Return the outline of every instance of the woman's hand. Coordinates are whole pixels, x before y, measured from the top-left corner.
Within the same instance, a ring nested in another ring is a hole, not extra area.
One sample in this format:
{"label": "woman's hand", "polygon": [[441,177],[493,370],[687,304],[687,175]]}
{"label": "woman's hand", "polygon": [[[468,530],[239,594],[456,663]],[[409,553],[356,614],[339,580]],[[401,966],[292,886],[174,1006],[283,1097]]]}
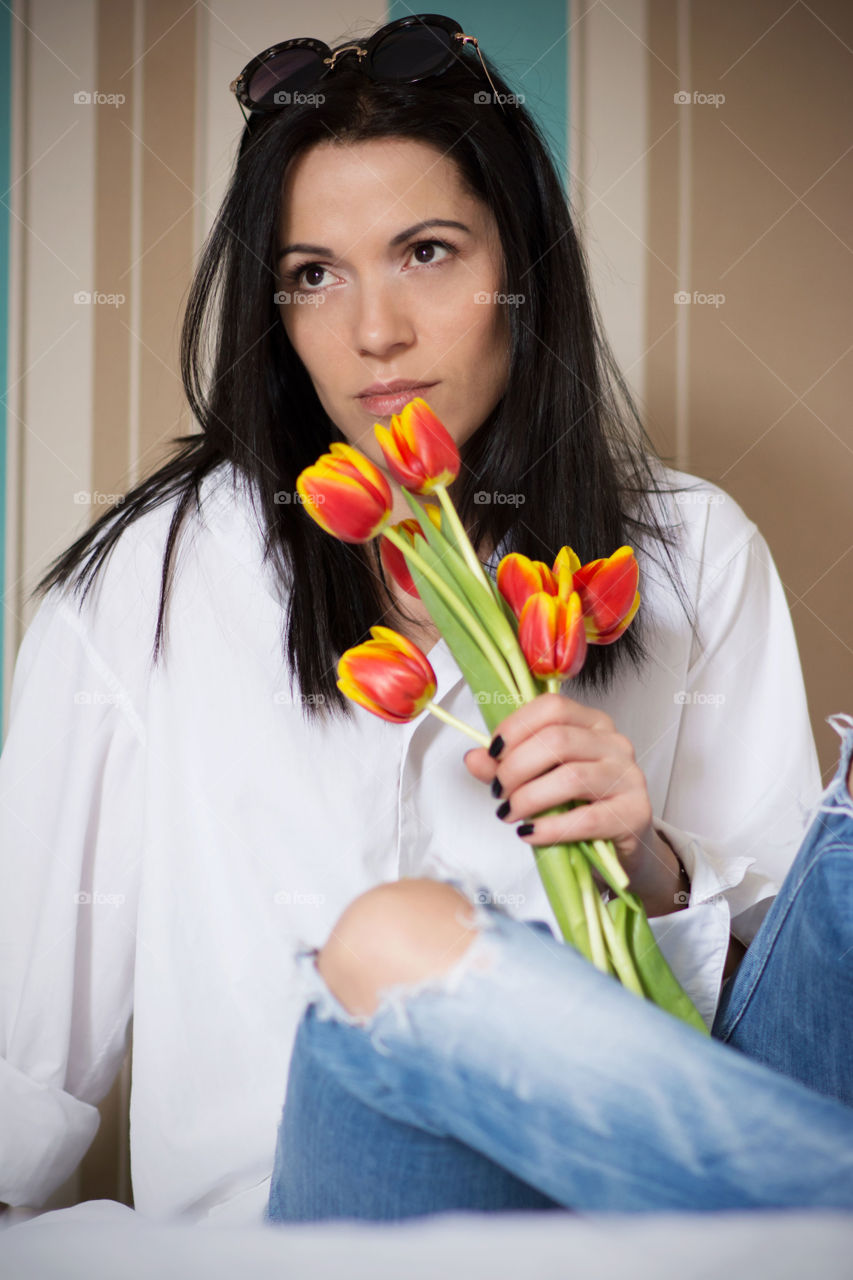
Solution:
{"label": "woman's hand", "polygon": [[[636,760],[633,746],[604,712],[586,707],[559,693],[544,693],[513,711],[498,727],[491,747],[503,740],[494,758],[486,748],[475,747],[463,756],[469,771],[481,781],[492,783],[493,795],[502,801],[497,812],[505,823],[525,822],[517,834],[532,846],[580,840],[612,839],[621,864],[629,878],[629,891],[638,894],[649,916],[668,914],[684,905],[680,865],[671,848],[654,829],[652,809],[645,777]],[[578,799],[591,801],[568,812],[536,818],[543,810]],[[598,872],[592,871],[598,886],[605,887]]]}

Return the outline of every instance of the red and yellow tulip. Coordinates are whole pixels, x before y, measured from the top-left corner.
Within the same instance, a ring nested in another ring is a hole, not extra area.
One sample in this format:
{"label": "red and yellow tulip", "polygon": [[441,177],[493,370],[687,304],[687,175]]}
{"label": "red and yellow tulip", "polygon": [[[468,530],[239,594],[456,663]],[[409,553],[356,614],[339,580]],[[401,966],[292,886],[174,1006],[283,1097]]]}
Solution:
{"label": "red and yellow tulip", "polygon": [[581,602],[578,592],[572,592],[567,601],[545,590],[530,593],[524,604],[519,621],[519,641],[526,660],[533,674],[541,678],[565,680],[577,675],[585,661],[587,646]]}
{"label": "red and yellow tulip", "polygon": [[[416,588],[404,554],[384,535],[380,543],[380,558],[385,571],[402,590],[415,597],[420,598]],[[415,537],[424,537],[419,522],[414,518],[408,518],[391,526],[414,547]],[[433,503],[427,503],[422,506],[436,528],[440,530],[440,509]]]}
{"label": "red and yellow tulip", "polygon": [[411,492],[422,495],[430,494],[436,487],[449,484],[457,477],[460,464],[459,454],[455,443],[444,426],[422,398],[414,398],[397,414],[392,415],[389,429],[377,422],[374,426],[374,434],[381,448],[389,470],[397,482]]}
{"label": "red and yellow tulip", "polygon": [[348,697],[381,718],[396,723],[405,723],[417,717],[431,700],[436,690],[436,679],[432,666],[421,650],[405,637],[389,628],[374,625],[370,629],[371,639],[344,652],[338,662],[338,688]]}
{"label": "red and yellow tulip", "polygon": [[566,602],[574,591],[580,596],[587,643],[601,645],[613,643],[624,633],[636,614],[641,600],[637,589],[639,570],[632,548],[624,546],[607,558],[597,559],[583,566],[571,547],[562,547],[550,569],[544,562],[530,559],[520,553],[510,553],[502,558],[497,571],[497,587],[519,620],[528,599],[539,591]]}
{"label": "red and yellow tulip", "polygon": [[297,478],[296,487],[306,510],[323,529],[346,543],[366,543],[377,535],[389,520],[392,506],[392,497],[390,487],[384,475],[372,462],[352,446],[339,442],[334,442],[329,445],[330,452],[321,456],[316,463],[304,469]]}
{"label": "red and yellow tulip", "polygon": [[639,609],[640,597],[637,589],[639,574],[637,562],[632,549],[624,545],[609,557],[595,560],[579,568],[574,574],[574,588],[581,598],[587,641],[592,644],[605,645],[615,642],[625,632]]}

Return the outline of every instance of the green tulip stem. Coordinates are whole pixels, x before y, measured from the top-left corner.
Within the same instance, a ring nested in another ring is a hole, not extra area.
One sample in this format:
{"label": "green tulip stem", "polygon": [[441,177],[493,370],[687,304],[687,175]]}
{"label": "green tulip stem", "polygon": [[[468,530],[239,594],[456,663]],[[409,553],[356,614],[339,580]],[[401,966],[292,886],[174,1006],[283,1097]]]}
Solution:
{"label": "green tulip stem", "polygon": [[[493,634],[526,702],[532,700],[539,692],[519,644],[517,636],[499,605],[495,602],[489,622]],[[492,599],[493,583],[485,571],[473,547],[445,486],[437,485],[433,491],[437,495],[444,515],[453,531],[464,561]]]}
{"label": "green tulip stem", "polygon": [[487,748],[490,744],[491,738],[451,714],[444,709],[432,702],[427,702],[424,709],[429,711],[439,719],[465,733],[480,745]]}
{"label": "green tulip stem", "polygon": [[506,661],[478,620],[457,593],[453,591],[412,546],[392,526],[383,530],[383,535],[410,561],[419,569],[450,608],[467,628],[496,674],[513,698],[517,700],[518,690],[507,667]]}
{"label": "green tulip stem", "polygon": [[443,512],[455,534],[457,543],[468,566],[486,589],[491,592],[490,586],[486,574],[480,561],[476,554],[452,501],[444,485],[438,484],[433,491],[437,496],[441,505]]}
{"label": "green tulip stem", "polygon": [[607,944],[609,955],[617,976],[623,986],[643,998],[645,994],[629,949],[619,936],[605,904],[597,894],[597,908],[603,933]]}

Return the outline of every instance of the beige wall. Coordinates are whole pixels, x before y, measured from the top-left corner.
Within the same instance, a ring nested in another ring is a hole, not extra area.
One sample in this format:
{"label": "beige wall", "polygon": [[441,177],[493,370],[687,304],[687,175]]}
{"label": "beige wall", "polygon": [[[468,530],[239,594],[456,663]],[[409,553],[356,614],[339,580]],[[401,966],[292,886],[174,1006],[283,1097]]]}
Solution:
{"label": "beige wall", "polygon": [[[572,190],[608,332],[659,446],[677,465],[721,483],[762,528],[785,582],[804,662],[811,711],[825,772],[834,768],[836,739],[823,720],[832,710],[852,709],[853,432],[845,389],[850,386],[851,156],[853,9],[840,0],[691,3],[684,0],[575,0],[569,5]],[[33,612],[26,595],[51,558],[103,509],[97,499],[81,506],[74,495],[119,493],[156,465],[170,438],[191,429],[178,378],[178,325],[195,254],[216,212],[233,158],[242,118],[224,86],[251,55],[304,23],[304,6],[269,0],[62,0],[16,3],[15,112],[10,430],[12,485],[7,543],[5,706],[17,647]],[[103,1126],[79,1173],[50,1201],[52,1206],[103,1195],[130,1201],[126,1125],[128,1066],[102,1107]],[[311,30],[328,38],[382,21],[385,3],[324,0],[311,7]],[[126,94],[121,108],[77,108],[72,94],[81,88]],[[78,289],[125,294],[125,303],[112,309],[79,307],[72,299]],[[678,290],[726,296],[721,306],[674,304]],[[674,103],[677,91],[726,95],[723,105]]]}
{"label": "beige wall", "polygon": [[[804,665],[810,709],[826,780],[836,766],[838,739],[824,717],[853,707],[853,424],[851,413],[853,258],[853,159],[853,8],[843,0],[789,6],[770,0],[686,5],[673,0],[650,0],[648,28],[649,104],[647,363],[648,411],[660,442],[688,469],[718,483],[734,497],[765,534],[785,586]],[[676,290],[726,297],[720,305],[673,305]],[[673,103],[678,91],[725,96],[723,105]]]}

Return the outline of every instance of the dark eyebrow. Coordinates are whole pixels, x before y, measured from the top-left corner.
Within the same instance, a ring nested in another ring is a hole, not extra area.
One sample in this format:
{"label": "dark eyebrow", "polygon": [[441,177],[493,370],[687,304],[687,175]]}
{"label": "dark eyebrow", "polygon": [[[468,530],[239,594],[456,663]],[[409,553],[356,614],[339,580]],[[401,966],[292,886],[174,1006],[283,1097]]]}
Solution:
{"label": "dark eyebrow", "polygon": [[[455,228],[470,234],[470,228],[459,221],[435,218],[422,221],[408,228],[392,238],[390,245],[395,247],[427,228],[439,226]],[[327,247],[309,244],[300,242],[287,245],[279,251],[278,259],[292,252],[308,253],[330,258],[334,256],[333,250]]]}

